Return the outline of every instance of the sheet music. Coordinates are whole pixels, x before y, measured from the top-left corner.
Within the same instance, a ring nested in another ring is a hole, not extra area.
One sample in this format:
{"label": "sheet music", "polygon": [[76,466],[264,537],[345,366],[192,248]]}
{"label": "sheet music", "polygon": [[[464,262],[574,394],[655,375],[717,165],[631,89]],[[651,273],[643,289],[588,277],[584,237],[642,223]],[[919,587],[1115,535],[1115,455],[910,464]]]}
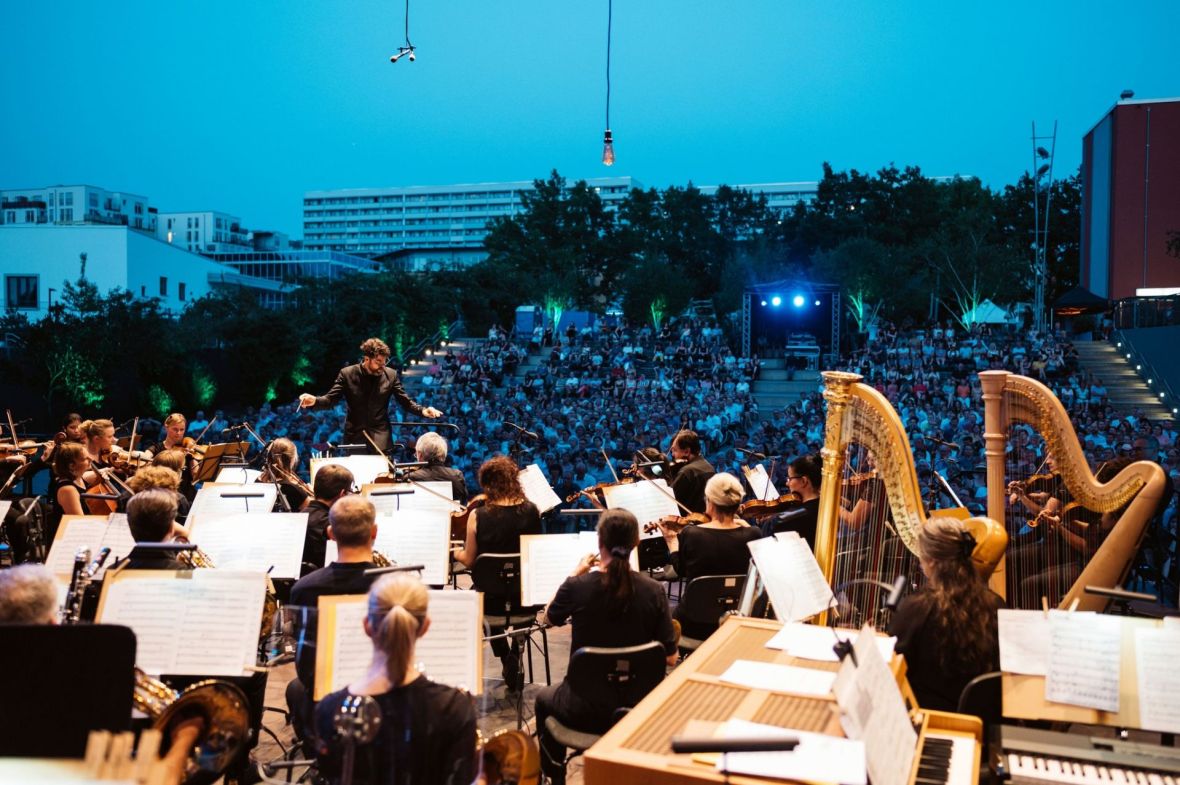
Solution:
{"label": "sheet music", "polygon": [[[478,592],[430,590],[429,595],[430,630],[417,642],[415,653],[416,664],[433,681],[467,689],[474,694],[482,692],[482,597]],[[363,631],[363,621],[367,608],[367,595],[321,596],[319,606],[320,621],[317,644],[316,701],[331,692],[341,689],[365,674],[372,658],[372,642]]]}
{"label": "sheet music", "polygon": [[774,538],[764,538],[749,542],[748,546],[774,609],[776,617],[783,621],[800,621],[823,611],[835,603],[834,597],[807,543],[794,531],[776,534]]}
{"label": "sheet music", "polygon": [[244,484],[205,484],[197,493],[186,521],[186,528],[191,531],[194,525],[203,519],[244,513],[257,514],[268,514],[273,510],[277,497],[277,486],[272,483],[246,483]]}
{"label": "sheet music", "polygon": [[[836,640],[850,641],[855,639],[860,631],[840,628],[831,628],[810,624],[788,622],[766,644],[766,648],[784,650],[793,657],[818,661],[837,662],[839,659],[833,648]],[[897,637],[876,636],[876,641],[883,659],[888,662],[892,659]]]}
{"label": "sheet music", "polygon": [[521,470],[518,476],[525,495],[528,500],[534,503],[542,514],[558,506],[562,502],[553,490],[538,464],[533,463]]}
{"label": "sheet music", "polygon": [[[595,553],[599,552],[597,531],[579,531],[578,536],[582,542],[580,546],[583,554]],[[629,560],[632,571],[639,571],[638,549],[631,549]]]}
{"label": "sheet music", "polygon": [[210,556],[217,568],[256,571],[270,574],[272,578],[299,578],[308,517],[308,513],[282,513],[250,514],[240,513],[201,519],[192,525],[189,535],[190,540]]}
{"label": "sheet music", "polygon": [[603,492],[607,507],[613,509],[626,509],[633,513],[638,520],[641,538],[663,537],[658,530],[648,533],[643,532],[644,525],[668,516],[679,516],[681,511],[674,499],[674,495],[663,478],[605,487]]}
{"label": "sheet music", "polygon": [[432,621],[428,631],[418,642],[415,653],[420,669],[433,681],[465,689],[473,694],[482,694],[482,594],[474,591],[454,591],[432,590],[429,594],[429,614]]}
{"label": "sheet music", "polygon": [[842,664],[833,689],[842,712],[841,722],[848,738],[864,741],[868,776],[873,785],[907,785],[918,738],[909,717],[898,685],[877,647],[874,630],[866,624],[854,643],[855,665],[852,657],[846,658]]}
{"label": "sheet music", "polygon": [[525,607],[546,604],[554,597],[557,590],[577,566],[582,557],[598,551],[596,542],[591,550],[585,551],[586,541],[576,534],[521,535],[521,602]]}
{"label": "sheet music", "polygon": [[998,638],[1000,653],[1000,668],[1002,672],[1046,676],[1050,654],[1050,623],[1042,610],[998,609]]}
{"label": "sheet music", "polygon": [[[421,579],[424,584],[439,586],[447,584],[449,574],[450,524],[449,516],[439,511],[405,510],[377,517],[377,537],[373,548],[400,565],[424,565]],[[326,564],[335,561],[338,555],[337,543],[329,539],[326,544]]]}
{"label": "sheet music", "polygon": [[319,468],[325,465],[334,464],[346,467],[353,475],[355,484],[359,486],[373,483],[378,475],[390,472],[389,464],[382,455],[353,455],[352,456],[321,458],[312,458],[309,463],[309,468],[311,483],[314,484],[314,477]]}
{"label": "sheet music", "polygon": [[1135,628],[1135,649],[1138,685],[1140,729],[1180,734],[1180,670],[1176,666],[1175,658],[1180,649],[1180,630],[1173,628]]}
{"label": "sheet music", "polygon": [[[453,487],[449,481],[429,481],[415,484],[407,483],[375,483],[362,486],[362,495],[373,503],[378,515],[391,514],[401,511],[413,509],[439,511],[449,514],[458,510],[459,506],[443,499],[452,499]],[[445,498],[439,498],[423,488],[433,490]]]}
{"label": "sheet music", "polygon": [[732,753],[719,757],[716,765],[717,771],[782,780],[805,782],[831,782],[846,785],[866,785],[865,749],[863,742],[822,734],[788,729],[741,720],[732,719],[722,723],[717,734],[722,738],[796,738],[798,743],[794,750],[781,752]]}
{"label": "sheet music", "polygon": [[89,548],[93,559],[102,547],[111,547],[111,553],[95,578],[101,579],[107,567],[120,558],[127,556],[136,545],[128,527],[125,514],[115,513],[106,518],[95,516],[64,516],[45,563],[57,576],[71,576],[76,551],[80,547]]}
{"label": "sheet music", "polygon": [[234,467],[221,467],[215,479],[215,483],[238,484],[251,484],[256,482],[261,475],[261,471],[244,467]]}
{"label": "sheet music", "polygon": [[1122,625],[1119,617],[1086,612],[1050,611],[1049,630],[1049,650],[1058,654],[1049,658],[1046,681],[1046,700],[1077,705],[1112,712],[1119,711],[1119,684],[1121,637]]}
{"label": "sheet music", "polygon": [[150,674],[241,676],[255,662],[259,630],[266,587],[266,576],[262,573],[221,570],[196,570],[180,572],[158,571],[127,571],[106,583],[97,621],[130,626],[137,637],[137,665]]}
{"label": "sheet music", "polygon": [[4,521],[8,514],[10,510],[12,504],[12,500],[4,500],[0,502],[0,521]]}
{"label": "sheet music", "polygon": [[720,677],[721,681],[736,684],[754,689],[762,689],[813,696],[826,697],[831,693],[832,685],[836,675],[834,672],[802,667],[736,659]]}
{"label": "sheet music", "polygon": [[759,500],[778,499],[779,493],[771,481],[763,464],[758,464],[752,467],[742,467],[743,472],[754,493],[754,497]]}

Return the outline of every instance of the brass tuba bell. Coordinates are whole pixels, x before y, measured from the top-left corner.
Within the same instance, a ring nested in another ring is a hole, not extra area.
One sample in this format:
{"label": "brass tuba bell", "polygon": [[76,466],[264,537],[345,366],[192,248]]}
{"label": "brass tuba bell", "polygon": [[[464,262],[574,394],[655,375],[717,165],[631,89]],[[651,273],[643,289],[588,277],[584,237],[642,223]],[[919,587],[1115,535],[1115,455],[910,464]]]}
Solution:
{"label": "brass tuba bell", "polygon": [[153,728],[160,731],[165,743],[170,743],[175,727],[187,721],[196,719],[202,721],[202,728],[186,762],[183,781],[186,785],[209,785],[218,779],[228,767],[242,752],[249,739],[249,709],[246,697],[240,688],[228,682],[216,680],[204,680],[178,692],[136,667],[133,705],[151,719]]}

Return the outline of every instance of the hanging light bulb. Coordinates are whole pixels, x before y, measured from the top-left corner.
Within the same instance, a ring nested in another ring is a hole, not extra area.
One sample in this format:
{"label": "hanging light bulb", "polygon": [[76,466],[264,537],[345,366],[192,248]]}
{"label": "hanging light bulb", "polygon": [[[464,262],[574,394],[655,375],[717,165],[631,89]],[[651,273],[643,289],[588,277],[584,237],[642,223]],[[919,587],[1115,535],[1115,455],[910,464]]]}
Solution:
{"label": "hanging light bulb", "polygon": [[603,165],[608,166],[612,166],[615,161],[615,156],[613,146],[612,131],[608,128],[604,134],[604,142],[602,160]]}

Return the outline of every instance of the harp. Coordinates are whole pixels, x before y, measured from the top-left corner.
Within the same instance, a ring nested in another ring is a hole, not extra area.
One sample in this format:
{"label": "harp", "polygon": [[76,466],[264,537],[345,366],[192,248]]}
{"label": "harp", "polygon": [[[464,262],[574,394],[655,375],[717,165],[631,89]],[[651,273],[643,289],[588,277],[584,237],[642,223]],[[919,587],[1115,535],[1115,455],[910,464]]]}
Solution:
{"label": "harp", "polygon": [[[861,382],[860,374],[830,371],[822,373],[827,408],[815,554],[820,567],[836,594],[846,623],[871,622],[882,597],[880,583],[890,583],[899,575],[907,575],[912,586],[920,583],[921,575],[916,555],[918,534],[928,517],[923,505],[920,481],[904,425],[888,399],[874,388]],[[989,574],[1004,548],[1004,534],[1000,526],[985,519],[973,519],[970,527],[978,542],[974,558],[978,572]],[[870,499],[874,512],[858,520],[849,513],[850,501],[857,497]],[[850,467],[849,463],[871,455],[872,479],[863,481],[865,464]],[[868,482],[874,483],[868,495],[855,486]]]}
{"label": "harp", "polygon": [[[1090,470],[1067,411],[1048,387],[1033,379],[1003,371],[985,371],[980,373],[985,412],[984,428],[989,517],[1005,523],[1010,536],[1027,538],[1034,532],[1028,528],[1029,516],[1009,503],[1008,482],[1019,478],[1007,457],[1010,437],[1018,427],[1030,428],[1042,439],[1046,453],[1054,458],[1061,484],[1078,505],[1112,523],[1098,546],[1076,554],[1070,571],[1063,571],[1060,606],[1065,607],[1078,600],[1080,609],[1102,611],[1109,600],[1083,592],[1086,585],[1109,587],[1122,586],[1147,527],[1165,493],[1167,479],[1161,467],[1149,460],[1130,463],[1105,482],[1100,482]],[[1007,598],[1010,606],[1026,607],[1034,603],[1020,589],[1032,577],[1026,571],[1044,566],[1013,557],[1002,561],[990,580],[993,590]]]}

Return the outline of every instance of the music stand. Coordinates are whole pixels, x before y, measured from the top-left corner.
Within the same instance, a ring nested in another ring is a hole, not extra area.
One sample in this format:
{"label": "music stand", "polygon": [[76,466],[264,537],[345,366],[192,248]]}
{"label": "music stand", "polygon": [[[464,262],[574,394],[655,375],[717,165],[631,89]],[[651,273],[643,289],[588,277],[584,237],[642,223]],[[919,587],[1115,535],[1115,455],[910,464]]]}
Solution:
{"label": "music stand", "polygon": [[91,730],[104,729],[116,732],[130,730],[136,647],[136,638],[131,629],[121,625],[0,625],[0,688],[4,709],[0,713],[0,756],[82,758],[85,754],[88,735]]}
{"label": "music stand", "polygon": [[132,436],[122,437],[118,438],[115,443],[117,447],[128,452],[138,450],[142,450],[144,446],[144,438],[143,434],[136,433],[134,437],[134,447],[131,446],[132,440]]}
{"label": "music stand", "polygon": [[193,482],[213,481],[217,474],[222,462],[243,461],[250,442],[241,441],[208,445],[203,456],[196,469]]}

